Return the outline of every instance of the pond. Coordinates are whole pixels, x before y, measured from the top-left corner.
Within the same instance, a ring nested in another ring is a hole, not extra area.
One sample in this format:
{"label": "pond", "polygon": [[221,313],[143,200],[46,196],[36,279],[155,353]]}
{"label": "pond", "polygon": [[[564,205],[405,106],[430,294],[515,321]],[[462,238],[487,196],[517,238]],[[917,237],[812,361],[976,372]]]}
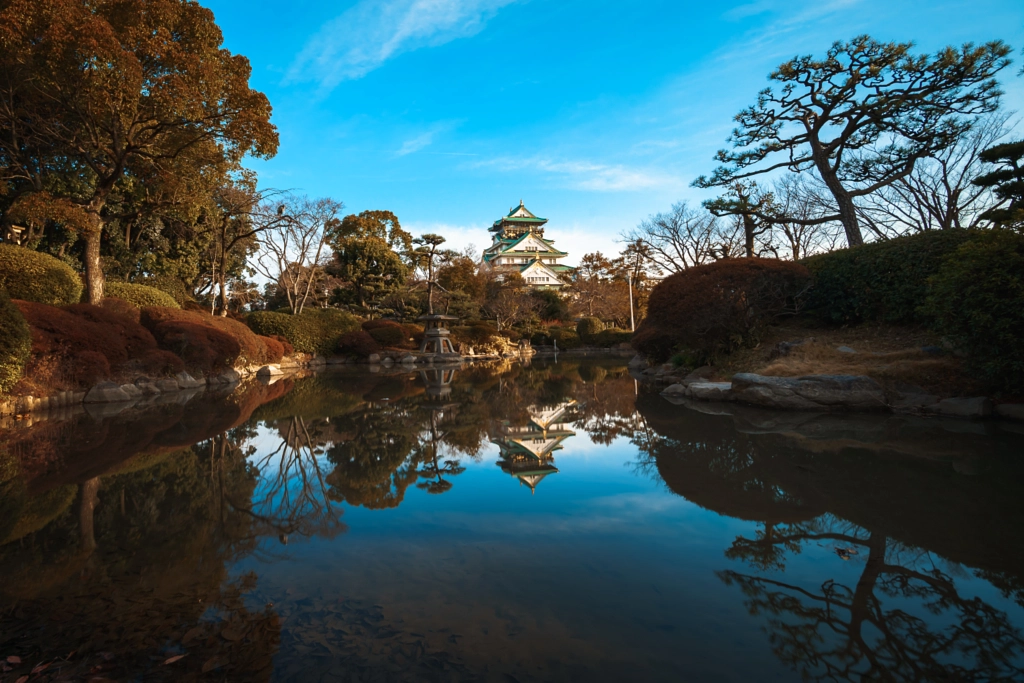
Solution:
{"label": "pond", "polygon": [[1011,425],[905,417],[808,415],[706,405],[676,405],[638,384],[618,361],[562,361],[413,372],[343,366],[313,376],[245,386],[229,396],[207,395],[107,416],[85,414],[6,430],[0,457],[0,680],[235,681],[999,681],[1024,680],[1024,431]]}

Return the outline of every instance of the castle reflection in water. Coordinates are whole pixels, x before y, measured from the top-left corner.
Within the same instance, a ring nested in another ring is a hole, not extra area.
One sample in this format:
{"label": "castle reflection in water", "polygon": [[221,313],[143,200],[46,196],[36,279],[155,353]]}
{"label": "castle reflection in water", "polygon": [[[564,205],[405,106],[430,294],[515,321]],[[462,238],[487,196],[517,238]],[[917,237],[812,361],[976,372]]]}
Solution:
{"label": "castle reflection in water", "polygon": [[570,413],[577,401],[571,400],[547,407],[531,406],[527,409],[530,417],[526,424],[515,425],[503,420],[500,438],[491,441],[498,446],[500,455],[497,463],[503,471],[519,480],[521,485],[527,485],[534,494],[538,485],[545,477],[559,472],[553,461],[555,452],[564,448],[563,441],[577,434],[569,428]]}

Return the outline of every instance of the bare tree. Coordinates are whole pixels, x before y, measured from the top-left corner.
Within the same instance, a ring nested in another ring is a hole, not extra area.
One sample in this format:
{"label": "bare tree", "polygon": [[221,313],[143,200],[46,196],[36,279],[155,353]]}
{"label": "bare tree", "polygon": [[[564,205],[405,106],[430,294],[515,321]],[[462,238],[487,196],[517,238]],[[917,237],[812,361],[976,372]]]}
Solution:
{"label": "bare tree", "polygon": [[922,232],[927,230],[976,227],[984,211],[998,206],[999,200],[991,193],[990,188],[975,185],[971,182],[982,174],[981,152],[1002,140],[1014,128],[1009,122],[1012,113],[997,112],[982,118],[952,145],[917,163],[912,173],[875,193],[864,197],[858,208],[864,225],[881,238],[888,238],[911,232]]}
{"label": "bare tree", "polygon": [[829,204],[831,197],[823,185],[805,174],[788,174],[778,179],[773,185],[774,210],[779,217],[771,223],[771,231],[762,236],[763,251],[770,252],[778,258],[789,258],[797,260],[818,252],[832,251],[837,248],[843,235],[843,228],[839,222],[819,223],[813,220],[834,210]]}
{"label": "bare tree", "polygon": [[[340,225],[339,215],[344,209],[343,203],[329,198],[311,199],[307,197],[290,198],[275,208],[266,204],[262,205],[255,219],[259,222],[269,223],[270,227],[259,232],[260,251],[253,263],[254,270],[276,283],[279,290],[285,292],[292,314],[300,314],[312,295],[316,294],[315,285],[322,277],[327,258],[329,242]],[[279,220],[285,215],[288,220]]]}
{"label": "bare tree", "polygon": [[723,255],[728,255],[738,252],[735,231],[703,208],[693,209],[685,201],[674,204],[669,212],[655,214],[633,229],[623,234],[624,240],[631,243],[640,243],[646,247],[646,257],[658,270],[669,273],[675,273],[707,262]]}

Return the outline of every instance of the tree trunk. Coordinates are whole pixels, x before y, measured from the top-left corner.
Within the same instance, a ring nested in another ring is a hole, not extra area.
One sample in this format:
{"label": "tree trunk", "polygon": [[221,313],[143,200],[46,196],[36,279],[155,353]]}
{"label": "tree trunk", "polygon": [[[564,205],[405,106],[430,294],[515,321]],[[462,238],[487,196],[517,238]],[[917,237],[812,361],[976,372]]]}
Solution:
{"label": "tree trunk", "polygon": [[98,226],[85,234],[85,247],[83,256],[85,268],[86,299],[91,305],[100,305],[104,295],[104,278],[100,254],[102,227]]}
{"label": "tree trunk", "polygon": [[98,476],[85,481],[79,485],[79,519],[81,546],[87,554],[91,554],[96,548],[94,525],[94,512],[98,502],[98,493],[100,482]]}
{"label": "tree trunk", "polygon": [[849,247],[858,246],[864,244],[853,199],[842,185],[824,153],[820,148],[813,149],[814,164],[821,178],[828,188],[836,201],[839,210],[840,220],[843,225]]}
{"label": "tree trunk", "polygon": [[748,214],[743,214],[742,218],[744,230],[745,243],[744,241],[745,256],[751,259],[754,255],[754,245],[756,226],[754,218]]}
{"label": "tree trunk", "polygon": [[227,316],[227,306],[225,274],[226,269],[225,265],[226,255],[222,250],[218,271],[220,307],[219,314],[222,318]]}

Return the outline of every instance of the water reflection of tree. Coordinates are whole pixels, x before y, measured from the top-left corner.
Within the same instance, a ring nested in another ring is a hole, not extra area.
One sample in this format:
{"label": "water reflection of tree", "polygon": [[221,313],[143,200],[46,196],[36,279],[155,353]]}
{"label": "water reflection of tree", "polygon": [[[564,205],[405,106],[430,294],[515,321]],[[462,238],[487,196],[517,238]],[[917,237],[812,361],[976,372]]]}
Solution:
{"label": "water reflection of tree", "polygon": [[[931,554],[897,544],[883,535],[863,530],[828,515],[804,524],[783,525],[754,539],[738,538],[726,554],[733,559],[745,559],[757,569],[781,565],[780,555],[798,551],[804,544],[825,542],[838,546],[837,553],[857,560],[863,556],[863,568],[855,586],[829,579],[815,591],[777,579],[729,570],[718,573],[724,582],[741,588],[750,614],[767,616],[770,643],[777,656],[808,680],[835,681],[889,680],[894,681],[1015,681],[1024,676],[1020,663],[1024,640],[1005,613],[982,600],[959,591],[953,578],[937,567]],[[908,601],[924,608],[928,617],[917,616],[906,610]]]}
{"label": "water reflection of tree", "polygon": [[[742,590],[750,615],[766,618],[769,641],[777,656],[808,680],[835,681],[1020,681],[1024,640],[1006,612],[981,599],[962,592],[965,573],[926,550],[894,539],[888,528],[915,539],[931,537],[917,526],[944,525],[949,535],[972,529],[984,532],[988,518],[965,519],[955,530],[940,507],[959,506],[967,484],[933,472],[928,463],[899,463],[891,456],[872,457],[863,450],[849,454],[800,449],[801,442],[776,433],[741,433],[727,416],[712,416],[669,406],[662,401],[642,399],[639,404],[647,425],[657,433],[640,454],[640,468],[658,475],[673,491],[702,506],[731,517],[758,522],[756,533],[738,537],[725,552],[727,559],[745,562],[753,571],[719,571],[720,579]],[[813,588],[783,576],[791,556],[819,546],[853,564],[861,564],[860,576],[854,583],[832,578]],[[984,544],[958,537],[947,546],[968,556],[989,557]],[[1003,578],[996,586],[1011,596],[1020,582],[1005,565],[1000,569],[978,574]],[[907,517],[905,499],[918,493],[901,482],[907,481],[923,489],[920,502],[933,512]],[[846,515],[873,521],[870,527],[847,520]],[[1001,493],[990,481],[988,491]]]}

